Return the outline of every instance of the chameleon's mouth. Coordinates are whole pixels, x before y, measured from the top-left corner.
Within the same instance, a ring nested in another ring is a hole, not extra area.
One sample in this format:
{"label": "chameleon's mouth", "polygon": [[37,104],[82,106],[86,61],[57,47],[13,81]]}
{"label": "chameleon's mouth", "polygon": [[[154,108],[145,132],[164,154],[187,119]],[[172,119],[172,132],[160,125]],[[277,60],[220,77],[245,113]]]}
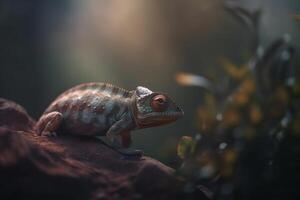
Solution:
{"label": "chameleon's mouth", "polygon": [[180,111],[173,112],[169,112],[159,113],[161,112],[150,113],[142,116],[138,116],[138,118],[137,120],[140,127],[144,127],[157,126],[170,123],[175,121],[180,118],[184,115],[184,113],[180,108]]}

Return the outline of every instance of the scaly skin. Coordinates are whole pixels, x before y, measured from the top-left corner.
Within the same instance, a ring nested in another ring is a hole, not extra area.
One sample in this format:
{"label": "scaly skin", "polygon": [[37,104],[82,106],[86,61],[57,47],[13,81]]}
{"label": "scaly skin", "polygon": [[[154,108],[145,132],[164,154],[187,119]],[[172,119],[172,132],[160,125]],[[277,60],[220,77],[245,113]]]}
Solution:
{"label": "scaly skin", "polygon": [[133,150],[127,149],[131,142],[130,131],[137,129],[163,125],[175,121],[183,115],[183,111],[166,95],[162,93],[153,92],[146,88],[139,86],[136,90],[130,91],[105,83],[84,83],[68,90],[56,98],[45,111],[39,120],[36,126],[37,133],[41,135],[56,135],[56,132],[76,135],[105,136],[108,138],[109,144],[115,148],[120,152],[126,154],[141,154],[140,150]]}

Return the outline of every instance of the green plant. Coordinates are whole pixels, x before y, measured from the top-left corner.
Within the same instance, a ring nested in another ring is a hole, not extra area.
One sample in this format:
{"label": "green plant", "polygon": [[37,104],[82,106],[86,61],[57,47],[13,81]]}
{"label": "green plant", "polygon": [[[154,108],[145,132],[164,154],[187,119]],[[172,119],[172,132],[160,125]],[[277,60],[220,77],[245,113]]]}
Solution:
{"label": "green plant", "polygon": [[[275,183],[278,187],[284,172],[279,170],[285,169],[282,160],[282,154],[288,153],[291,149],[284,149],[291,146],[285,142],[293,138],[300,139],[300,118],[299,112],[300,82],[297,78],[296,64],[292,62],[295,51],[291,44],[287,35],[273,42],[264,50],[258,44],[257,27],[259,11],[251,13],[242,8],[230,5],[226,7],[238,20],[247,25],[257,43],[252,50],[253,56],[242,65],[238,66],[225,57],[219,57],[218,62],[225,75],[213,79],[209,79],[199,75],[184,73],[177,74],[176,79],[179,84],[185,86],[195,86],[202,89],[203,102],[197,107],[197,121],[198,133],[192,136],[184,136],[178,145],[178,155],[183,161],[181,167],[177,170],[177,174],[185,179],[190,191],[196,188],[200,185],[204,185],[212,191],[218,199],[232,199],[236,197],[240,199],[255,199],[264,197],[268,194],[273,194],[277,192],[272,190]],[[297,158],[300,142],[293,144],[297,151],[290,154]],[[263,189],[260,192],[256,191],[257,188]]]}

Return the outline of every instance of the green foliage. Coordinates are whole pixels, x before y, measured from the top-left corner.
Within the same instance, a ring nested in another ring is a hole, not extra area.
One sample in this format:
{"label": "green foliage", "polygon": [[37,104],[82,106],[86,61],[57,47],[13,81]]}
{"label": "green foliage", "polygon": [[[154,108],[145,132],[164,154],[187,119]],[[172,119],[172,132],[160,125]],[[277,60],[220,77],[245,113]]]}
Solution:
{"label": "green foliage", "polygon": [[[251,189],[261,184],[268,185],[276,176],[272,173],[280,167],[273,164],[280,157],[279,149],[283,143],[284,139],[290,136],[300,138],[300,117],[299,113],[300,81],[297,76],[293,61],[294,49],[286,36],[274,41],[262,52],[257,50],[262,47],[256,46],[256,53],[250,59],[239,65],[224,56],[217,59],[223,72],[223,76],[216,76],[213,80],[196,74],[180,73],[176,76],[177,82],[183,86],[196,86],[203,89],[201,95],[203,99],[196,110],[198,132],[194,137],[184,136],[178,144],[178,155],[183,161],[179,170],[189,183],[196,185],[210,185],[215,194],[219,197],[227,197],[231,199],[236,191],[247,193],[254,193]],[[248,12],[238,9],[238,11],[250,16]],[[294,19],[299,20],[299,16],[295,14]],[[242,182],[243,178],[250,182]],[[231,7],[230,13],[236,8]],[[257,176],[255,181],[253,175]]]}
{"label": "green foliage", "polygon": [[181,158],[183,159],[188,157],[194,153],[196,146],[196,142],[192,137],[188,136],[183,136],[179,142],[177,148],[177,155]]}

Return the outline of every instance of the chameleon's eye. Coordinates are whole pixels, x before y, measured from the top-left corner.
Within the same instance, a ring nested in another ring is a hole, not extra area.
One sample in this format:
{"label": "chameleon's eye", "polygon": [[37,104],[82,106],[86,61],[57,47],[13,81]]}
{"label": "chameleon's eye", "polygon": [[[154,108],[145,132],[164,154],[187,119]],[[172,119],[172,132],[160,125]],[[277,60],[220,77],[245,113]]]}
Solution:
{"label": "chameleon's eye", "polygon": [[164,111],[167,107],[167,98],[163,95],[160,94],[155,96],[152,99],[151,103],[151,107],[152,107],[154,111],[160,112]]}

